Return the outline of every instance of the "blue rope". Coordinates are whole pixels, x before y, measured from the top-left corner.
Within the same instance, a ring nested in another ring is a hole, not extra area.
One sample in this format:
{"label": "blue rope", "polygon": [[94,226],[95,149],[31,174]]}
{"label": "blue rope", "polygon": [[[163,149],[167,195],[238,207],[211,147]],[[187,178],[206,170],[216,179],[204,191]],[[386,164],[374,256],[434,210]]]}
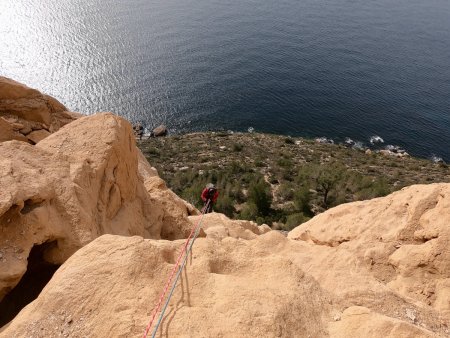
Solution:
{"label": "blue rope", "polygon": [[[162,310],[151,337],[155,338],[158,329],[161,323],[168,305],[175,289],[180,275],[186,264],[188,256],[192,249],[195,240],[198,236],[200,232],[201,226],[202,221],[205,214],[204,212],[202,216],[202,217],[194,234],[193,238],[192,238],[187,251],[186,251],[184,259],[178,271],[171,289],[165,304]],[[208,206],[210,202],[208,200],[208,202],[204,210],[206,211]]]}

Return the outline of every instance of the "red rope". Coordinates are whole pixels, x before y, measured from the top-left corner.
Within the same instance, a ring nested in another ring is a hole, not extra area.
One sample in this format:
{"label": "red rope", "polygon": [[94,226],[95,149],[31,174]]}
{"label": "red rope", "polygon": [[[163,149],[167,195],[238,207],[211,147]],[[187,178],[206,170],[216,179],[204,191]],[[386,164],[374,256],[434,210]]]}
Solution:
{"label": "red rope", "polygon": [[[201,218],[195,227],[193,227],[190,234],[185,243],[182,250],[179,255],[175,265],[167,281],[163,291],[160,296],[159,300],[153,312],[150,320],[146,328],[144,333],[143,338],[146,338],[156,316],[160,309],[167,292],[174,276],[178,268],[182,258],[189,244],[190,240],[192,236],[195,232],[201,222]],[[209,203],[209,200],[203,211],[202,216],[206,210]]]}

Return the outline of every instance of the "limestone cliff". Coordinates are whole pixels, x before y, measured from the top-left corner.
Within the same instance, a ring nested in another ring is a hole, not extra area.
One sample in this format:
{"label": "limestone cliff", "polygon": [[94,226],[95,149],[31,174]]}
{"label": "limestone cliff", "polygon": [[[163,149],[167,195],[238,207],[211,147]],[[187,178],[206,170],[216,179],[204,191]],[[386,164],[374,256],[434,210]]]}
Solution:
{"label": "limestone cliff", "polygon": [[[6,81],[7,87],[0,82],[0,116],[0,133],[7,141],[0,143],[0,323],[8,323],[0,329],[0,337],[136,337],[141,335],[177,256],[191,227],[202,219],[199,212],[172,192],[136,147],[131,126],[127,121],[110,113],[103,113],[76,119],[63,126],[54,118],[66,110],[61,104],[31,89]],[[347,204],[331,209],[296,228],[287,236],[249,221],[231,220],[220,214],[212,213],[202,218],[204,231],[195,246],[156,337],[450,337],[450,184],[412,185],[387,197]],[[56,272],[37,298],[27,306],[10,322],[5,313],[27,288],[20,284],[25,280],[34,285],[47,281],[41,275],[46,264],[52,265]],[[36,123],[49,133],[42,140],[34,142],[10,119],[13,114],[24,127],[31,127]]]}

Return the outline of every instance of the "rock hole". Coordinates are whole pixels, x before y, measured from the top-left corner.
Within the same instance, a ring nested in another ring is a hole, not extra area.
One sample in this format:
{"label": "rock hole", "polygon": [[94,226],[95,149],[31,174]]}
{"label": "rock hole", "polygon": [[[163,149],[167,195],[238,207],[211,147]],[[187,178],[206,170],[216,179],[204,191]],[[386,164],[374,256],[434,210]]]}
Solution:
{"label": "rock hole", "polygon": [[33,246],[28,258],[28,264],[26,273],[23,275],[20,281],[3,299],[0,303],[0,328],[7,324],[27,305],[37,298],[40,293],[49,281],[59,266],[48,262],[44,258],[45,252],[57,245],[57,240]]}
{"label": "rock hole", "polygon": [[28,199],[24,202],[24,206],[20,211],[20,213],[24,215],[30,212],[43,204],[44,200],[40,199]]}
{"label": "rock hole", "polygon": [[22,206],[18,204],[13,204],[2,216],[1,214],[0,221],[2,223],[11,223],[11,221],[15,219],[19,214],[19,213],[22,208]]}
{"label": "rock hole", "polygon": [[162,256],[164,261],[170,264],[175,264],[176,262],[175,254],[174,250],[170,249],[164,249],[162,252]]}
{"label": "rock hole", "polygon": [[209,272],[215,274],[228,274],[232,273],[234,269],[233,264],[234,263],[225,259],[212,259],[208,261],[209,265]]}

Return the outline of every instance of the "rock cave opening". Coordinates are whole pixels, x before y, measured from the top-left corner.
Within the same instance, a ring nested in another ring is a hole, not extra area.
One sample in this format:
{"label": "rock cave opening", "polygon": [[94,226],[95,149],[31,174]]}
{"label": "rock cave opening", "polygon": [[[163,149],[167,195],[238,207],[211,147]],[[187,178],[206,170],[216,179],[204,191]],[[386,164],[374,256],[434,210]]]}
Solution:
{"label": "rock cave opening", "polygon": [[28,259],[27,271],[22,277],[20,281],[3,299],[0,303],[0,329],[7,324],[27,305],[37,298],[42,290],[50,280],[60,265],[53,264],[45,260],[45,252],[57,245],[57,240],[53,241],[45,242],[39,245],[35,245],[30,252]]}

